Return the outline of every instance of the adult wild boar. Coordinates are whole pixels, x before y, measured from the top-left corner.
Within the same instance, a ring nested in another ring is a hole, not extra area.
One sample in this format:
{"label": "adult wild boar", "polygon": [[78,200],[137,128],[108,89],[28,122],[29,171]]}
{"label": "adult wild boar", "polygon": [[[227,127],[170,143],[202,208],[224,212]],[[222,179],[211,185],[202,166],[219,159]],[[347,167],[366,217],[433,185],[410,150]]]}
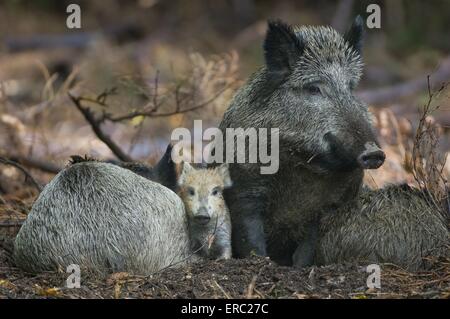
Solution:
{"label": "adult wild boar", "polygon": [[318,217],[321,211],[333,210],[355,197],[361,186],[364,169],[376,169],[384,163],[385,155],[379,147],[372,126],[367,106],[355,98],[353,92],[360,79],[363,65],[361,55],[363,20],[359,15],[344,36],[330,27],[320,26],[293,27],[280,21],[269,22],[264,44],[265,66],[255,73],[238,92],[225,114],[220,126],[223,133],[228,128],[279,128],[279,170],[274,174],[260,174],[261,163],[230,163],[230,171],[234,186],[225,195],[230,210],[233,230],[232,241],[234,256],[245,257],[253,252],[260,255],[267,255],[281,264],[292,264],[292,255],[297,248],[297,265],[304,266],[312,263],[317,239]]}
{"label": "adult wild boar", "polygon": [[166,267],[181,265],[194,258],[191,248],[187,218],[182,200],[172,191],[129,170],[111,164],[94,161],[86,161],[73,164],[60,172],[44,189],[34,204],[24,224],[15,239],[14,260],[19,267],[31,272],[37,272],[67,267],[71,264],[76,264],[85,269],[98,272],[125,271],[140,274],[150,274]]}

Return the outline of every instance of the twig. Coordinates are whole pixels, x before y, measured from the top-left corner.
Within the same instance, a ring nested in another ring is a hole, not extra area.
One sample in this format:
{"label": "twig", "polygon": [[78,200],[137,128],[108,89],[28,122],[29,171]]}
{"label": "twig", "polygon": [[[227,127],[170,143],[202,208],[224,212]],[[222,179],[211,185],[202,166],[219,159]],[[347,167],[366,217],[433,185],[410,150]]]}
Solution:
{"label": "twig", "polygon": [[212,280],[212,282],[216,285],[217,289],[218,287],[219,289],[227,299],[231,299],[231,296],[223,289],[224,288],[220,286],[216,280]]}
{"label": "twig", "polygon": [[442,208],[440,203],[443,195],[447,196],[447,191],[444,195],[440,186],[443,186],[446,191],[447,183],[447,181],[443,175],[442,171],[445,164],[445,157],[441,157],[438,150],[439,134],[434,126],[428,121],[428,117],[438,106],[433,108],[432,103],[435,95],[443,91],[448,84],[442,85],[440,89],[435,92],[432,92],[430,81],[430,76],[428,76],[427,81],[428,101],[424,106],[416,133],[412,153],[412,161],[413,175],[418,185],[427,192],[432,203],[437,209],[441,210]]}
{"label": "twig", "polygon": [[62,168],[58,166],[43,160],[17,155],[11,155],[13,156],[8,156],[8,159],[12,161],[17,162],[23,165],[38,169],[45,172],[55,174],[56,174],[63,169]]}
{"label": "twig", "polygon": [[23,221],[18,221],[16,222],[0,222],[0,228],[3,227],[18,227],[23,225]]}
{"label": "twig", "polygon": [[[198,83],[190,78],[183,83],[177,82],[174,88],[170,87],[160,95],[159,70],[155,76],[151,94],[146,92],[140,92],[149,100],[146,104],[133,111],[120,115],[113,115],[103,109],[102,113],[98,115],[82,102],[94,103],[104,108],[109,107],[106,103],[106,98],[116,90],[106,91],[94,98],[79,96],[74,96],[68,92],[69,97],[90,125],[97,137],[106,144],[119,159],[125,162],[129,162],[133,159],[126,153],[102,130],[101,125],[104,121],[117,122],[131,120],[137,117],[149,117],[153,118],[160,117],[168,117],[193,111],[200,109],[210,104],[220,97],[224,92],[233,87],[236,81],[226,84],[221,84],[221,89],[210,95],[210,98],[205,97],[204,101],[197,103],[196,98],[197,87]],[[171,110],[160,111],[161,106],[172,106]],[[209,67],[205,72],[205,77],[212,71]],[[168,103],[172,102],[173,98],[175,103]],[[189,87],[185,85],[187,83]]]}
{"label": "twig", "polygon": [[253,299],[253,292],[255,288],[256,282],[258,276],[256,275],[254,275],[248,287],[246,297],[248,299]]}
{"label": "twig", "polygon": [[[94,115],[90,108],[81,106],[81,100],[86,100],[86,98],[78,97],[73,96],[69,91],[68,95],[77,108],[82,114],[86,120],[90,125],[97,137],[108,146],[115,156],[116,155],[121,161],[129,162],[134,160],[124,152],[120,148],[111,138],[104,133],[100,126],[103,121],[102,119],[97,119]],[[105,97],[99,96],[94,102],[101,104],[105,102]]]}
{"label": "twig", "polygon": [[189,112],[202,108],[213,102],[215,100],[228,89],[229,89],[231,85],[228,85],[218,92],[211,98],[203,102],[188,108],[181,109],[179,103],[176,103],[175,110],[161,113],[157,113],[157,107],[153,107],[148,110],[131,112],[127,114],[121,115],[115,117],[105,113],[103,118],[113,122],[118,122],[132,119],[138,116],[143,116],[155,118],[156,117],[166,117]]}
{"label": "twig", "polygon": [[33,177],[24,167],[19,164],[15,162],[2,157],[0,157],[0,162],[6,165],[14,166],[15,167],[24,173],[26,176],[32,183],[37,189],[40,193],[42,191],[42,187]]}

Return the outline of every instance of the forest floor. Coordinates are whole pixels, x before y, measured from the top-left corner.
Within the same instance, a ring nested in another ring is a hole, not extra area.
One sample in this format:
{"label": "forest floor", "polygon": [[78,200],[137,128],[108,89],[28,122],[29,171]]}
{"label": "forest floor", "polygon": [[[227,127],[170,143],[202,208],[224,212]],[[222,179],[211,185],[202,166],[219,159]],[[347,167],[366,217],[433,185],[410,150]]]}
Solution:
{"label": "forest floor", "polygon": [[[115,30],[127,26],[126,21],[135,21],[142,36],[119,39],[107,33],[82,49],[64,46],[16,52],[3,49],[5,45],[26,39],[30,36],[39,37],[48,33],[71,38],[73,31],[67,31],[65,10],[56,7],[52,10],[22,8],[17,0],[17,7],[10,12],[7,5],[0,5],[0,27],[8,27],[11,40],[0,42],[0,83],[5,83],[0,95],[0,156],[36,159],[27,168],[40,185],[45,185],[67,162],[70,155],[87,155],[102,159],[115,158],[110,150],[94,133],[68,96],[69,91],[91,98],[112,88],[118,88],[106,105],[89,105],[93,111],[124,114],[134,108],[143,109],[152,101],[163,106],[163,114],[178,108],[179,97],[184,103],[184,110],[201,101],[213,101],[204,108],[169,117],[136,117],[121,124],[105,123],[107,135],[133,158],[146,161],[157,158],[158,152],[164,150],[173,128],[190,127],[197,118],[218,124],[235,91],[251,73],[263,63],[262,45],[266,27],[266,16],[281,17],[287,21],[316,24],[326,23],[333,6],[325,8],[321,1],[317,8],[296,1],[262,5],[250,23],[229,23],[237,14],[228,6],[205,6],[200,2],[174,10],[177,3],[133,9],[133,5],[116,5],[107,10],[102,6],[84,4],[82,36],[113,26]],[[66,288],[67,272],[51,272],[32,275],[14,267],[10,258],[11,243],[38,193],[18,168],[0,165],[0,298],[358,298],[450,298],[450,259],[432,260],[429,270],[412,273],[393,265],[381,265],[381,289],[368,289],[366,265],[352,263],[300,269],[279,266],[269,259],[257,257],[224,261],[208,261],[176,269],[168,269],[152,276],[143,277],[120,273],[99,277],[82,273],[81,289]],[[366,174],[365,183],[373,188],[380,188],[389,183],[414,185],[414,146],[418,124],[431,93],[424,88],[388,102],[371,103],[379,139],[387,158],[383,166]],[[362,82],[362,90],[367,91],[389,88],[432,75],[449,57],[448,47],[444,50],[434,45],[418,42],[413,32],[388,32],[384,34],[369,33],[364,56],[367,65]],[[440,151],[447,152],[450,148],[450,85],[440,93],[433,96],[434,117],[425,117],[429,123],[439,124],[442,135]],[[446,153],[443,168],[427,170],[434,162],[434,153],[425,148],[433,161],[423,161],[425,174],[438,172],[450,180],[450,156]],[[446,34],[435,22],[425,34],[434,34],[429,40],[445,38]],[[410,47],[402,47],[397,38],[402,33],[414,40]],[[438,6],[434,18],[445,22],[442,8]],[[391,41],[398,49],[393,51]],[[441,85],[436,81],[435,90]]]}
{"label": "forest floor", "polygon": [[318,298],[354,298],[358,299],[379,298],[450,298],[450,259],[433,260],[429,269],[418,272],[409,272],[394,265],[381,265],[381,289],[367,289],[367,278],[366,265],[359,265],[350,263],[300,269],[276,265],[271,259],[256,256],[246,259],[234,259],[226,261],[205,261],[175,269],[167,269],[151,276],[137,276],[126,273],[116,273],[102,277],[90,275],[81,278],[81,288],[66,288],[66,281],[69,274],[62,272],[48,272],[35,275],[26,273],[12,265],[10,256],[12,237],[0,241],[0,298],[211,298],[297,298],[301,299]]}

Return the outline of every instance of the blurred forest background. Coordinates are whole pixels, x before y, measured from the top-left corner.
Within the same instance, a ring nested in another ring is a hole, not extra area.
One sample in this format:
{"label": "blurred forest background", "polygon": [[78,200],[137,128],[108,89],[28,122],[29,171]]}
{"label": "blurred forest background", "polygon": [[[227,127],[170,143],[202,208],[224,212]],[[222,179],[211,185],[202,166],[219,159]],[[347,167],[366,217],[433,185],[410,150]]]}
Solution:
{"label": "blurred forest background", "polygon": [[[381,29],[367,29],[364,51],[365,72],[357,94],[369,104],[374,114],[382,145],[387,154],[387,161],[380,170],[370,172],[366,180],[370,186],[379,187],[388,182],[414,182],[411,160],[416,133],[421,117],[435,132],[442,133],[439,151],[445,153],[450,146],[448,130],[450,123],[449,89],[441,86],[450,79],[450,0],[323,1],[211,0],[106,0],[101,1],[73,0],[1,0],[0,5],[0,151],[4,163],[17,162],[34,176],[38,185],[43,185],[68,162],[70,154],[87,155],[102,159],[138,160],[152,162],[163,153],[174,127],[193,127],[193,119],[204,119],[204,126],[217,126],[234,93],[250,74],[263,64],[262,44],[268,18],[280,18],[292,24],[331,25],[344,32],[358,13],[367,16],[366,7],[373,2],[381,6]],[[20,168],[0,164],[0,193],[5,199],[9,196],[34,199],[36,192],[30,179],[24,180]],[[81,29],[68,29],[66,8],[71,2],[81,5]],[[450,165],[442,165],[437,174],[450,175]],[[430,74],[430,93],[426,84]],[[428,105],[429,109],[424,116],[423,107]],[[440,106],[432,115],[428,112]]]}

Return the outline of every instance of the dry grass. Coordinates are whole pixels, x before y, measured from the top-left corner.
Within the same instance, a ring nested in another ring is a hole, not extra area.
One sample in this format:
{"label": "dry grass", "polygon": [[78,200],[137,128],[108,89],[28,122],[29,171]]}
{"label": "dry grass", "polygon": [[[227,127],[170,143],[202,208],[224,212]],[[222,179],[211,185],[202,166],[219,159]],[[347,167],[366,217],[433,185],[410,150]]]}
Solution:
{"label": "dry grass", "polygon": [[422,111],[422,115],[419,121],[419,125],[415,137],[412,153],[411,164],[414,176],[418,186],[426,192],[431,202],[436,209],[448,211],[448,182],[447,177],[444,172],[447,155],[447,153],[442,153],[439,148],[439,141],[441,133],[441,128],[434,121],[431,116],[434,111],[440,108],[438,104],[436,107],[433,103],[435,96],[440,94],[446,88],[446,84],[441,86],[436,92],[432,92],[428,76],[428,100]]}

